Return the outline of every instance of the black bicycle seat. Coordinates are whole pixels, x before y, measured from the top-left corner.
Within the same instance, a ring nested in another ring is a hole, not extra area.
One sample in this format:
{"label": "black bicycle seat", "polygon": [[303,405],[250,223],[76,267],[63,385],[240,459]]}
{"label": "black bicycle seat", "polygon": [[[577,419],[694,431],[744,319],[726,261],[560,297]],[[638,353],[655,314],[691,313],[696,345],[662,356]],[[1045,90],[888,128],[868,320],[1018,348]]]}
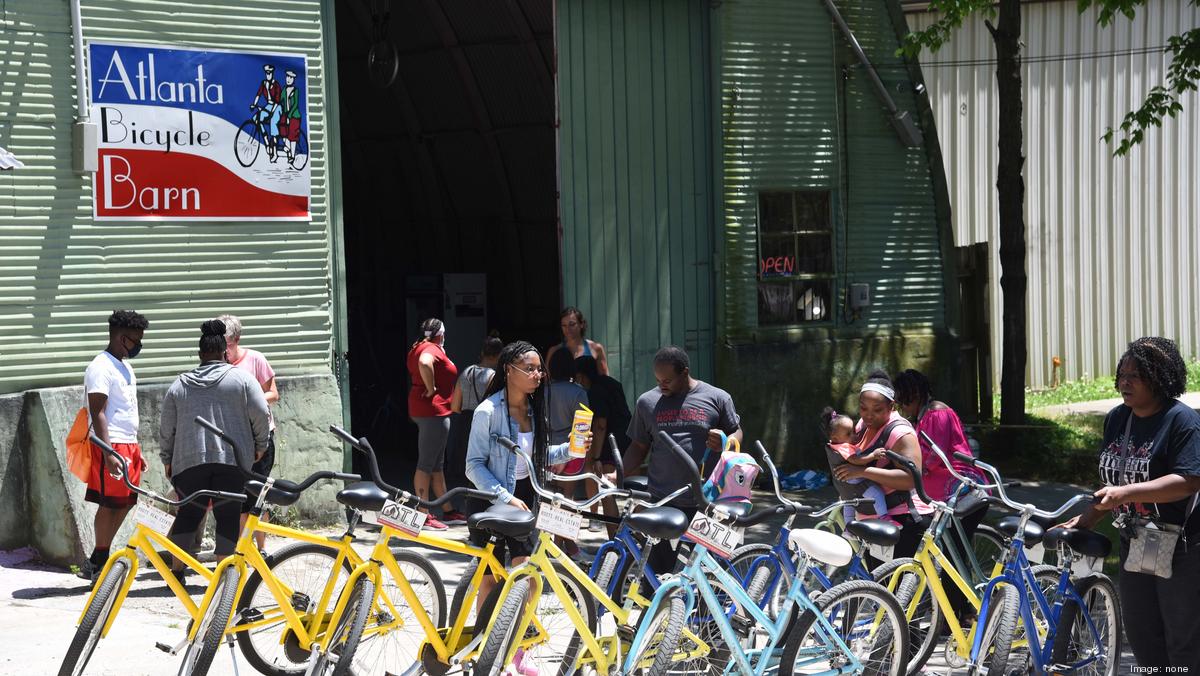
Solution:
{"label": "black bicycle seat", "polygon": [[990,503],[989,497],[985,494],[977,492],[972,492],[959,500],[955,507],[955,515],[959,518],[965,518],[989,507]]}
{"label": "black bicycle seat", "polygon": [[1053,528],[1046,532],[1043,541],[1048,546],[1056,546],[1061,542],[1077,553],[1090,557],[1107,557],[1111,550],[1112,544],[1108,538],[1101,534],[1091,530],[1072,528]]}
{"label": "black bicycle seat", "polygon": [[[1024,542],[1027,547],[1031,547],[1039,543],[1045,535],[1045,530],[1042,526],[1031,519],[1026,524],[1024,535]],[[1009,516],[1001,519],[997,524],[997,529],[1003,533],[1006,537],[1011,538],[1015,536],[1021,518],[1017,516]]]}
{"label": "black bicycle seat", "polygon": [[860,519],[846,524],[846,530],[858,538],[868,543],[886,547],[895,545],[899,541],[901,534],[900,528],[894,524],[880,519]]}
{"label": "black bicycle seat", "polygon": [[631,529],[646,536],[663,540],[668,540],[678,538],[686,531],[689,522],[685,514],[680,510],[670,507],[663,506],[644,510],[631,515],[625,521],[626,525]]}
{"label": "black bicycle seat", "polygon": [[363,511],[371,511],[376,512],[381,511],[389,495],[373,482],[355,482],[337,493],[336,500],[346,506]]}
{"label": "black bicycle seat", "polygon": [[623,481],[622,488],[629,489],[645,492],[649,492],[648,483],[648,477],[643,475],[637,476],[625,477]]}
{"label": "black bicycle seat", "polygon": [[[297,502],[300,498],[300,493],[285,490],[273,484],[266,497],[266,502],[279,506],[289,506]],[[256,480],[246,481],[245,490],[249,499],[256,502],[261,493],[265,483]]]}
{"label": "black bicycle seat", "polygon": [[485,510],[471,515],[467,519],[467,527],[487,531],[496,535],[514,538],[522,538],[527,536],[534,530],[535,518],[533,513],[511,505],[494,505]]}
{"label": "black bicycle seat", "polygon": [[737,517],[741,517],[746,516],[753,511],[753,506],[750,502],[734,501],[716,502],[712,504],[719,510]]}

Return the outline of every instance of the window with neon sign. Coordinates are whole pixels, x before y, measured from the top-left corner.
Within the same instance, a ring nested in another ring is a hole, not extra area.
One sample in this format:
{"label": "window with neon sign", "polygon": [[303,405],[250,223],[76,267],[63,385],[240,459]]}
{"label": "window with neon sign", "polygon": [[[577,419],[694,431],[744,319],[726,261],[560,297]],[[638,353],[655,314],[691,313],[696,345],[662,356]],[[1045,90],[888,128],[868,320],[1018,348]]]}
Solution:
{"label": "window with neon sign", "polygon": [[834,271],[831,200],[829,191],[771,191],[759,193],[758,208],[759,259],[758,264],[758,312],[760,325],[786,325],[831,321]]}

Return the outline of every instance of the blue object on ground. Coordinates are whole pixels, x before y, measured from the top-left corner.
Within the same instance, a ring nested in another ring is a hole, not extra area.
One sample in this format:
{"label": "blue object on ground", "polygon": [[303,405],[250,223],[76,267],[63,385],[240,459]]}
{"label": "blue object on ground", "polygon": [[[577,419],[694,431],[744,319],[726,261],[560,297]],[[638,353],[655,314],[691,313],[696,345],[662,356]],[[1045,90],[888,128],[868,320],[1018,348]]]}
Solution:
{"label": "blue object on ground", "polygon": [[830,484],[829,476],[823,473],[812,470],[802,470],[779,477],[782,488],[788,490],[815,490]]}

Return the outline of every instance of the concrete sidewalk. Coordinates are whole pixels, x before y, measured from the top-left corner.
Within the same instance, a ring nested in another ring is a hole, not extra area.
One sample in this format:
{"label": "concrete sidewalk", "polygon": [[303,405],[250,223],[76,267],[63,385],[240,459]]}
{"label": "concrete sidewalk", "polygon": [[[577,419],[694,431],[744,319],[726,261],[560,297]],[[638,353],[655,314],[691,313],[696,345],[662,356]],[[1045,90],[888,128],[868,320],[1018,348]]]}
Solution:
{"label": "concrete sidewalk", "polygon": [[[1051,406],[1034,409],[1032,413],[1039,416],[1048,417],[1062,417],[1072,415],[1105,415],[1113,408],[1123,403],[1121,396],[1115,398]],[[1179,399],[1184,403],[1195,410],[1200,411],[1200,392],[1189,392],[1182,395]]]}

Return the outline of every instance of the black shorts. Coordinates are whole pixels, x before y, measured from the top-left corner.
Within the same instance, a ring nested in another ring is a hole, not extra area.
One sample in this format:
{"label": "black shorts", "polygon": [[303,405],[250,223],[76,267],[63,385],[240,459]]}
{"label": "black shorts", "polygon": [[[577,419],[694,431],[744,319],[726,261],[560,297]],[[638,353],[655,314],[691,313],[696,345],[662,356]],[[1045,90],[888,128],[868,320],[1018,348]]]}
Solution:
{"label": "black shorts", "polygon": [[[527,557],[532,553],[537,532],[535,530],[529,537],[521,539],[501,537],[494,551],[496,558],[506,565],[511,565],[505,558],[506,553],[510,558]],[[536,509],[537,497],[530,482],[527,478],[518,481],[513,492],[514,496],[521,500],[531,509]],[[487,531],[471,528],[469,532],[469,540],[472,545],[479,547],[484,547],[492,536]],[[486,510],[493,503],[475,498],[467,498],[467,515]]]}
{"label": "black shorts", "polygon": [[[257,473],[269,477],[275,462],[275,447],[274,430],[272,430],[269,435],[268,445],[266,451],[261,459],[253,463],[252,470]],[[250,512],[257,500],[257,496],[249,496],[247,500],[243,502],[241,509],[241,514],[246,514]]]}

